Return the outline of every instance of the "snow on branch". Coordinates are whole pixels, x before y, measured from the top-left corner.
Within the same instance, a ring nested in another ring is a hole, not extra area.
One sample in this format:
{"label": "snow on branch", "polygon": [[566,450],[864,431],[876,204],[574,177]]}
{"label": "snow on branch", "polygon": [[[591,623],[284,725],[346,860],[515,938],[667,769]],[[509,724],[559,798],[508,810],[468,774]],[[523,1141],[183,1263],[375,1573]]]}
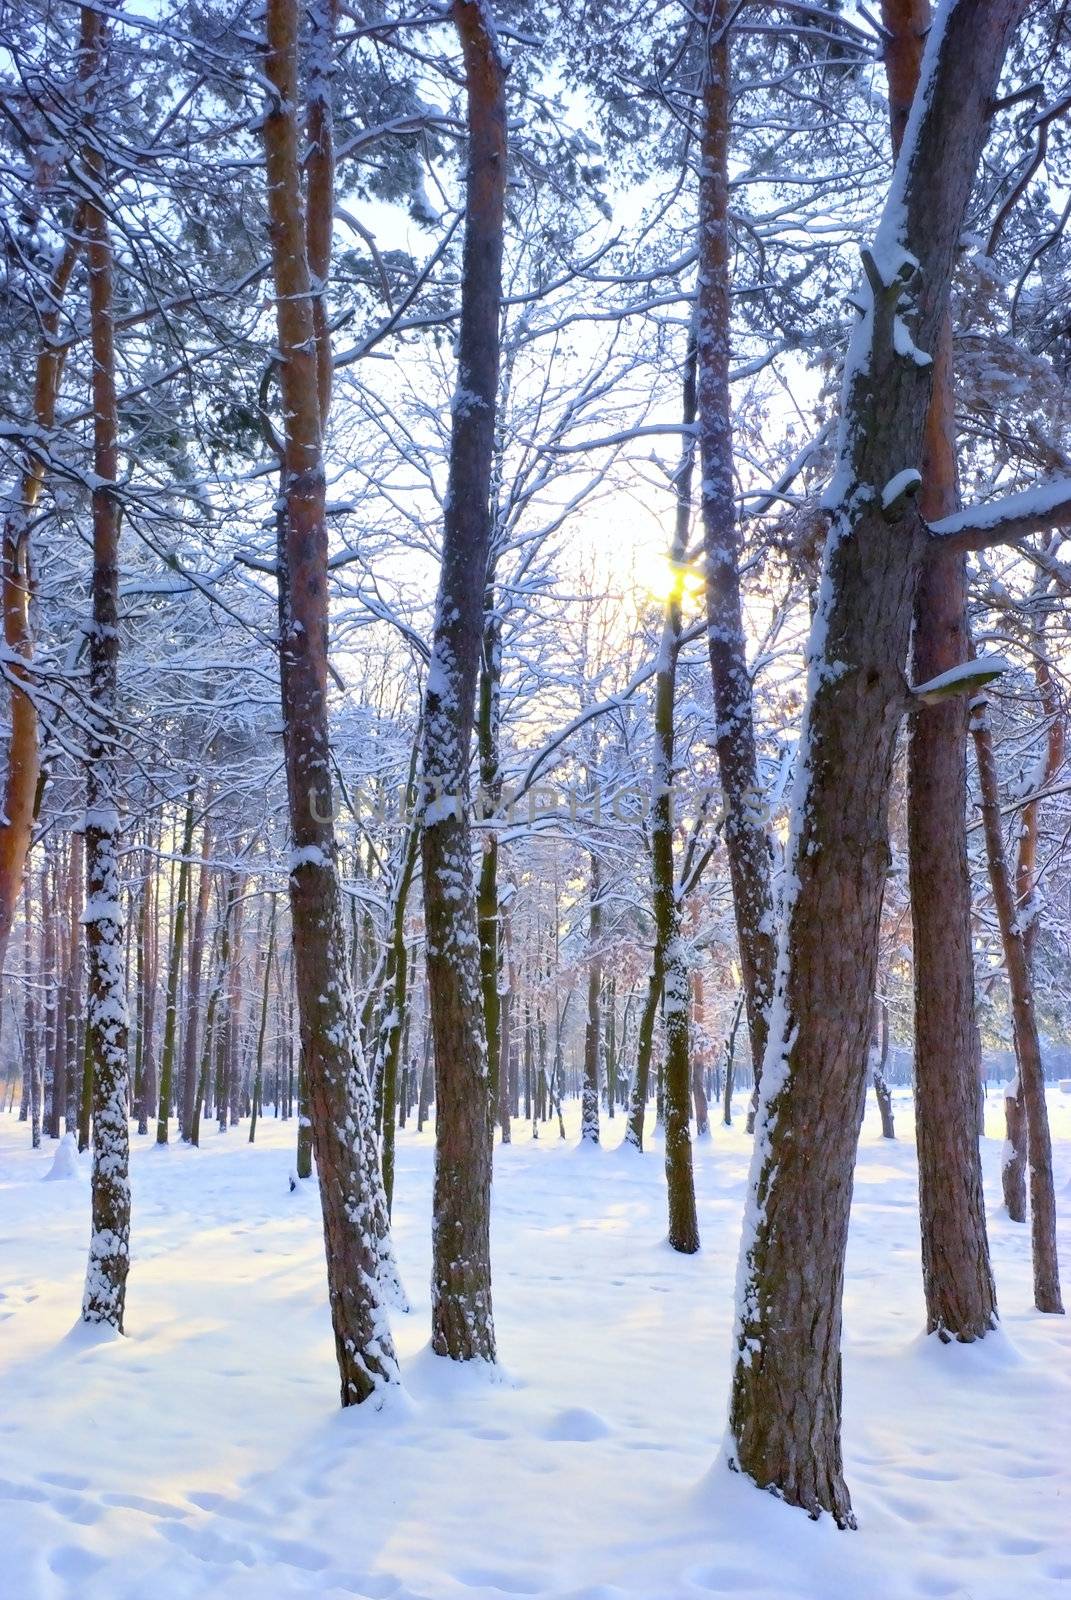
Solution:
{"label": "snow on branch", "polygon": [[1061,478],[986,504],[974,506],[929,525],[931,553],[982,550],[1016,541],[1057,528],[1071,527],[1071,478]]}

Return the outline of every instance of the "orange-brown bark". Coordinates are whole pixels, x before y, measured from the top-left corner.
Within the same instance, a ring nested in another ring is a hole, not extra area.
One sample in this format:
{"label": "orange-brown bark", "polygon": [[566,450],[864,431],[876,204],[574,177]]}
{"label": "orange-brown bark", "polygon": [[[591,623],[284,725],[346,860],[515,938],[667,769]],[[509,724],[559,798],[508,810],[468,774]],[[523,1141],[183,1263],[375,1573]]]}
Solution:
{"label": "orange-brown bark", "polygon": [[[21,687],[32,682],[33,637],[31,613],[32,587],[31,538],[33,518],[45,477],[45,457],[37,450],[27,445],[19,473],[19,481],[4,519],[0,575],[4,634],[11,688],[11,729],[0,826],[0,969],[2,973],[14,912],[20,892],[33,826],[40,773],[37,711],[31,694]],[[58,341],[63,298],[78,256],[81,213],[70,237],[60,252],[51,275],[40,320],[41,338],[36,361],[33,398],[33,423],[39,432],[52,428],[66,348]]]}
{"label": "orange-brown bark", "polygon": [[[966,701],[958,696],[934,705],[918,705],[910,721],[908,755],[908,827],[914,964],[916,1126],[923,1277],[928,1331],[965,1342],[981,1337],[994,1325],[996,1302],[988,1248],[977,1129],[979,1083],[975,1024],[970,882],[966,846]],[[912,647],[913,680],[921,683],[960,664],[968,657],[965,556],[940,553],[921,570],[915,601]],[[950,313],[945,311],[934,352],[933,388],[923,436],[920,509],[928,522],[956,512],[958,495]],[[930,0],[883,0],[884,46],[893,148],[898,152],[917,83],[930,16]]]}

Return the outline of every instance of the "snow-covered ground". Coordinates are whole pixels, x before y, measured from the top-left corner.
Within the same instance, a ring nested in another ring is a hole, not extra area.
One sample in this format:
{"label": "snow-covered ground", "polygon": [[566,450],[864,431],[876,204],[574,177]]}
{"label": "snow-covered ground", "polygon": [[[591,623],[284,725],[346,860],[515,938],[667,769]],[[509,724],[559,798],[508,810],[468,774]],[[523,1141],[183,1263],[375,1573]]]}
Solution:
{"label": "snow-covered ground", "polygon": [[[4,1600],[288,1600],[300,1596],[419,1600],[500,1600],[503,1594],[594,1600],[742,1595],[749,1600],[1046,1600],[1071,1596],[1071,1325],[1031,1311],[1028,1233],[998,1212],[998,1102],[991,1097],[985,1174],[1003,1331],[975,1348],[945,1348],[919,1337],[922,1314],[910,1111],[900,1097],[898,1143],[883,1144],[870,1106],[858,1170],[845,1308],[845,1450],[860,1532],[840,1533],[760,1494],[718,1461],[726,1407],[732,1289],[748,1143],[741,1128],[717,1131],[696,1150],[702,1253],[686,1260],[665,1248],[661,1150],[640,1157],[616,1148],[624,1122],[604,1123],[605,1147],[592,1153],[517,1125],[514,1145],[496,1152],[494,1260],[500,1375],[456,1369],[427,1352],[431,1135],[399,1135],[396,1237],[414,1313],[394,1318],[407,1392],[383,1412],[338,1410],[315,1186],[288,1189],[293,1127],[266,1118],[251,1149],[245,1129],[208,1133],[201,1152],[134,1141],[134,1248],[125,1339],[97,1342],[76,1322],[87,1243],[87,1175],[45,1183],[55,1146],[31,1152],[25,1127],[0,1116],[0,1592]],[[1064,1245],[1071,1194],[1071,1096],[1051,1095]],[[1064,1250],[1065,1294],[1071,1292],[1071,1252]]]}

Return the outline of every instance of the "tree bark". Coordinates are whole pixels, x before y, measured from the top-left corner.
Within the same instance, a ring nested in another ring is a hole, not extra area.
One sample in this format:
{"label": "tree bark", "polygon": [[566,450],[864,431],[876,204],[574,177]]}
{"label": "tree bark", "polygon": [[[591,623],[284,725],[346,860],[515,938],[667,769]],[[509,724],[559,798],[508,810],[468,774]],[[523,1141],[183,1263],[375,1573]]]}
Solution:
{"label": "tree bark", "polygon": [[971,704],[971,728],[978,771],[983,826],[991,886],[999,924],[1010,993],[1019,1090],[1026,1121],[1035,1306],[1040,1312],[1063,1314],[1056,1237],[1056,1215],[1050,1134],[1045,1096],[1044,1071],[1024,929],[1018,915],[1013,885],[1006,858],[1001,824],[998,777],[985,696],[977,696]]}
{"label": "tree bark", "polygon": [[[30,694],[18,686],[32,683],[33,634],[31,612],[33,581],[31,558],[31,527],[45,477],[46,461],[42,454],[28,447],[18,469],[18,487],[5,514],[0,562],[0,597],[11,694],[11,728],[0,820],[0,973],[3,972],[15,907],[20,892],[39,796],[41,777],[36,706]],[[67,349],[58,339],[64,296],[80,250],[84,216],[79,209],[70,238],[58,249],[43,309],[37,313],[41,334],[34,373],[33,420],[42,437],[54,426],[57,397]]]}
{"label": "tree bark", "polygon": [[343,1406],[362,1402],[398,1379],[393,1344],[380,1298],[377,1193],[383,1210],[370,1089],[357,1042],[332,816],[327,698],[327,539],[322,428],[330,377],[326,321],[313,308],[325,295],[333,207],[331,101],[334,11],[330,3],[313,6],[313,45],[308,73],[309,114],[308,233],[300,172],[298,102],[298,7],[295,0],[267,0],[265,72],[270,91],[263,127],[278,341],[278,366],[284,424],[278,548],[281,699],[292,852],[289,885],[299,1024],[322,1208],[331,1311]]}
{"label": "tree bark", "polygon": [[256,1062],[251,1104],[251,1115],[249,1142],[254,1144],[262,1091],[264,1051],[267,1028],[271,973],[275,944],[276,903],[275,895],[270,895],[268,941],[265,961],[256,1051]]}
{"label": "tree bark", "polygon": [[484,597],[490,542],[490,477],[497,395],[504,208],[507,167],[504,63],[484,0],[455,0],[450,11],[464,51],[467,95],[468,156],[457,383],[453,404],[441,566],[423,730],[423,814],[422,847],[427,969],[436,1076],[436,1145],[432,1285],[432,1348],[437,1354],[461,1360],[495,1358],[489,1247],[492,1113],[469,823],[469,756],[484,617]]}
{"label": "tree bark", "polygon": [[716,747],[724,811],[724,832],[756,1088],[765,1051],[776,956],[776,931],[771,881],[772,857],[756,755],[751,678],[747,667],[739,572],[740,542],[734,489],[732,420],[729,383],[731,310],[728,155],[730,140],[731,74],[729,23],[736,10],[730,0],[705,0],[701,12],[708,29],[708,54],[703,84],[698,237],[698,403],[709,654],[716,712]]}
{"label": "tree bark", "polygon": [[[682,629],[683,574],[690,531],[694,450],[687,436],[675,477],[676,517],[670,553],[671,572],[676,575],[665,604],[662,638],[655,683],[651,826],[652,894],[657,945],[661,949],[662,1001],[666,1048],[664,1104],[665,1112],[665,1161],[669,1214],[668,1243],[680,1253],[694,1253],[700,1247],[694,1188],[690,1126],[690,972],[682,926],[682,908],[674,856],[675,712],[676,677]],[[697,402],[695,341],[690,335],[685,356],[682,417],[687,427],[694,422]]]}
{"label": "tree bark", "polygon": [[[996,1325],[996,1300],[987,1239],[977,1121],[977,1075],[970,879],[966,835],[967,700],[959,696],[915,707],[909,724],[907,816],[913,940],[915,1095],[923,1279],[928,1333],[965,1342],[981,1337]],[[916,594],[911,656],[913,681],[922,683],[966,661],[966,557],[954,555],[936,556],[922,570]],[[938,332],[931,399],[922,443],[920,509],[926,521],[938,520],[958,510],[951,325],[947,309]],[[883,0],[884,47],[894,153],[898,154],[918,79],[925,37],[931,22],[929,0]]]}
{"label": "tree bark", "polygon": [[[90,201],[85,208],[91,335],[94,451],[92,621],[89,633],[89,696],[85,831],[88,984],[87,1015],[93,1075],[92,1229],[82,1308],[82,1320],[123,1330],[129,1257],[130,1213],[125,952],[120,899],[118,781],[113,745],[119,646],[118,613],[120,509],[116,489],[118,473],[118,419],[114,352],[113,255],[107,215],[102,206]],[[81,11],[80,76],[95,100],[103,88],[105,25],[103,16],[89,6]],[[83,157],[96,194],[107,187],[104,162],[94,141],[87,141]]]}
{"label": "tree bark", "polygon": [[637,1034],[637,1062],[632,1084],[628,1121],[625,1142],[642,1152],[644,1126],[650,1086],[650,1069],[653,1047],[655,1023],[661,998],[664,973],[661,947],[657,939],[652,958],[652,966]]}
{"label": "tree bark", "polygon": [[381,1149],[382,1180],[388,1213],[392,1210],[395,1172],[395,1143],[394,1116],[403,1028],[408,1006],[408,953],[405,940],[405,921],[409,894],[419,851],[419,830],[415,815],[404,843],[393,898],[389,971],[384,985],[383,1004],[384,1013],[380,1030],[379,1052],[382,1065],[382,1085],[383,1107]]}
{"label": "tree bark", "polygon": [[876,995],[874,1005],[874,1030],[872,1040],[872,1066],[871,1075],[880,1117],[883,1138],[895,1140],[895,1129],[891,1094],[885,1074],[889,1048],[889,1027],[888,1006]]}
{"label": "tree bark", "polygon": [[602,1037],[601,1004],[602,971],[603,967],[602,933],[601,874],[598,856],[593,851],[590,856],[589,881],[589,906],[587,1002],[584,1049],[581,1128],[581,1143],[597,1146],[600,1141],[599,1108],[599,1086]]}
{"label": "tree bark", "polygon": [[702,972],[698,963],[692,973],[692,1012],[694,1029],[692,1051],[692,1094],[696,1126],[696,1138],[710,1137],[709,1106],[705,1076],[705,1066],[707,1055],[707,1046],[705,1042],[700,1049],[699,1040],[705,1040],[705,1019],[704,988]]}
{"label": "tree bark", "polygon": [[39,1062],[36,1011],[34,1000],[34,979],[31,932],[33,924],[31,909],[30,872],[25,874],[24,897],[24,932],[23,967],[25,988],[24,1005],[24,1047],[29,1081],[29,1113],[32,1149],[40,1148],[42,1126],[42,1086]]}
{"label": "tree bark", "polygon": [[188,966],[185,1027],[183,1039],[183,1104],[181,1128],[183,1141],[191,1142],[198,1082],[198,1035],[202,994],[202,968],[205,934],[213,876],[208,860],[212,846],[211,818],[206,815],[203,827],[201,845],[201,863]]}
{"label": "tree bark", "polygon": [[[855,1155],[863,1107],[883,889],[889,860],[888,803],[897,726],[909,701],[904,675],[917,580],[929,537],[902,477],[921,457],[932,375],[924,353],[935,348],[948,303],[952,266],[1008,40],[1024,9],[1023,0],[987,0],[946,8],[928,37],[920,87],[873,250],[863,254],[867,286],[845,365],[837,468],[827,498],[831,519],[809,652],[808,691],[797,761],[778,966],[741,1251],[728,1461],[763,1487],[816,1516],[828,1510],[840,1526],[855,1526],[841,1454],[841,1299]],[[914,293],[908,349],[902,336],[908,284]]]}
{"label": "tree bark", "polygon": [[162,1049],[156,1143],[167,1145],[169,1136],[169,1122],[177,1039],[178,992],[184,948],[186,915],[189,895],[190,861],[193,844],[195,786],[191,781],[186,798],[176,901],[172,925],[165,1004],[164,1035]]}
{"label": "tree bark", "polygon": [[[1002,1185],[1009,1218],[1018,1222],[1026,1221],[1027,1120],[1022,1102],[1019,1072],[1004,1091],[1006,1130],[1004,1157],[1002,1164]],[[1026,959],[1032,980],[1034,950],[1038,931],[1036,892],[1038,823],[1038,801],[1034,800],[1022,808],[1015,866],[1015,886],[1018,921],[1023,929]],[[1065,742],[1063,717],[1045,648],[1043,622],[1037,621],[1034,631],[1034,669],[1043,711],[1049,722],[1044,771],[1039,787],[1046,788],[1054,781],[1063,763]]]}

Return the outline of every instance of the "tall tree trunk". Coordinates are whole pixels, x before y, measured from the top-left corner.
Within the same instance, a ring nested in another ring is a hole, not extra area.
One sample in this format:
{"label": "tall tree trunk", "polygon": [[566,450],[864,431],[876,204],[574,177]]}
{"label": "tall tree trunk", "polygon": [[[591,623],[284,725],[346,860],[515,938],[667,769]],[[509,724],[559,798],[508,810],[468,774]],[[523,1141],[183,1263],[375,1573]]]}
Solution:
{"label": "tall tree trunk", "polygon": [[42,1126],[42,1086],[39,1062],[32,950],[31,877],[27,869],[24,888],[24,933],[23,966],[25,988],[24,1005],[24,1049],[30,1088],[29,1102],[32,1148],[40,1148]]}
{"label": "tall tree trunk", "polygon": [[732,1099],[734,1090],[735,1070],[735,1049],[737,1036],[745,999],[744,989],[741,989],[737,999],[725,1044],[724,1069],[723,1125],[729,1128],[732,1124]]}
{"label": "tall tree trunk", "polygon": [[970,724],[978,770],[982,817],[990,879],[1000,931],[1010,992],[1019,1092],[1026,1119],[1035,1306],[1041,1312],[1063,1314],[1056,1237],[1056,1217],[1051,1145],[1045,1094],[1044,1071],[1024,929],[1018,915],[1013,885],[1006,858],[1001,824],[998,774],[984,695],[972,701]]}
{"label": "tall tree trunk", "polygon": [[302,195],[298,106],[298,6],[295,0],[267,0],[265,74],[271,92],[263,123],[284,432],[278,534],[281,700],[292,853],[289,879],[293,949],[300,1032],[322,1208],[331,1311],[343,1406],[361,1402],[398,1378],[394,1349],[381,1302],[376,1190],[383,1210],[369,1080],[358,1047],[332,816],[327,698],[328,600],[323,428],[330,391],[330,354],[325,303],[333,210],[332,79],[335,10],[330,0],[313,4],[308,84],[309,105],[307,201]]}
{"label": "tall tree trunk", "polygon": [[[690,1126],[690,972],[682,926],[682,908],[674,859],[675,709],[676,678],[682,627],[683,564],[687,553],[691,519],[691,490],[694,452],[687,436],[675,479],[676,515],[669,562],[676,577],[667,596],[655,688],[651,826],[652,889],[656,939],[662,953],[662,990],[665,1037],[665,1156],[669,1217],[668,1241],[673,1249],[692,1254],[700,1247],[695,1201]],[[683,416],[686,428],[695,423],[697,350],[690,335],[685,358]]]}
{"label": "tall tree trunk", "polygon": [[[11,725],[0,817],[0,971],[2,975],[16,905],[21,888],[42,779],[38,742],[38,719],[34,700],[19,686],[32,684],[33,635],[31,613],[32,593],[31,530],[46,471],[46,457],[29,446],[17,469],[18,486],[7,501],[0,552],[0,597],[11,694]],[[37,312],[40,337],[34,372],[33,421],[39,437],[46,438],[54,424],[57,397],[67,349],[59,339],[63,299],[81,247],[84,216],[79,209],[70,236],[57,251],[42,309]]]}
{"label": "tall tree trunk", "polygon": [[[498,884],[498,845],[496,813],[501,799],[502,779],[499,758],[500,683],[501,665],[501,621],[495,606],[494,558],[488,561],[478,692],[477,730],[481,808],[487,829],[481,836],[481,858],[477,892],[477,916],[480,944],[481,977],[491,1104],[496,1114],[500,1098],[500,1076],[499,1072],[501,1005],[499,983],[502,957]],[[503,1140],[507,1138],[507,1124],[503,1124]]]}
{"label": "tall tree trunk", "polygon": [[[1008,42],[1025,0],[947,6],[928,38],[915,114],[909,123],[873,251],[863,252],[867,288],[844,368],[837,469],[826,500],[832,514],[809,653],[808,692],[799,746],[777,975],[741,1251],[730,1425],[729,1463],[813,1516],[827,1509],[841,1526],[855,1525],[841,1455],[841,1300],[854,1162],[864,1100],[882,896],[888,863],[888,803],[897,726],[909,700],[904,675],[918,575],[930,538],[912,499],[932,387],[926,352],[935,348],[948,305],[951,269]],[[910,282],[914,300],[910,347],[904,348],[904,293]]]}
{"label": "tall tree trunk", "polygon": [[48,1097],[48,1130],[51,1138],[59,1139],[63,1132],[63,1119],[66,1101],[65,1055],[61,1047],[59,990],[57,974],[59,969],[59,913],[60,899],[57,863],[54,849],[47,847],[42,871],[43,975],[45,990],[44,1013],[44,1043]]}
{"label": "tall tree trunk", "polygon": [[181,1133],[183,1141],[192,1142],[195,1100],[198,1086],[198,1033],[202,995],[201,975],[206,927],[213,877],[208,858],[212,847],[211,818],[206,815],[203,827],[201,845],[201,863],[188,966],[185,1027],[183,1039],[183,1093]]}
{"label": "tall tree trunk", "polygon": [[469,755],[483,627],[483,607],[490,538],[490,475],[496,410],[504,207],[507,166],[504,64],[484,0],[455,0],[450,11],[464,51],[467,93],[468,157],[457,384],[453,405],[441,566],[423,732],[424,793],[422,843],[427,968],[436,1075],[436,1144],[432,1286],[432,1349],[439,1355],[462,1359],[495,1359],[489,1247],[491,1160],[491,1102],[469,824]]}
{"label": "tall tree trunk", "polygon": [[225,901],[221,918],[214,937],[219,942],[218,963],[212,982],[206,1008],[199,1077],[194,1101],[189,1142],[195,1147],[199,1146],[202,1112],[207,1115],[211,1082],[212,1063],[216,1056],[217,1042],[216,1013],[219,999],[223,991],[229,956],[227,943],[230,911],[229,895]]}
{"label": "tall tree trunk", "polygon": [[145,1035],[144,1022],[146,989],[144,960],[146,919],[148,914],[148,861],[145,855],[145,867],[138,899],[136,916],[132,916],[134,927],[134,1023],[135,1030],[134,1051],[133,1110],[138,1119],[138,1134],[147,1133],[147,1123],[144,1127],[144,1073]]}
{"label": "tall tree trunk", "polygon": [[254,1143],[262,1091],[264,1051],[267,1028],[271,973],[275,944],[276,903],[275,896],[270,895],[270,904],[267,951],[265,961],[256,1051],[256,1062],[252,1096],[249,1142]]}
{"label": "tall tree trunk", "polygon": [[871,1046],[871,1077],[879,1110],[883,1138],[895,1140],[895,1130],[891,1094],[885,1074],[889,1048],[889,1028],[888,1005],[875,995],[873,1030]]}
{"label": "tall tree trunk", "polygon": [[[915,1092],[923,1279],[929,1332],[969,1343],[996,1325],[996,1297],[988,1249],[978,1137],[971,898],[966,835],[967,699],[955,695],[936,704],[917,704],[910,719],[908,753],[908,833],[913,941]],[[966,557],[951,554],[934,557],[921,573],[916,594],[911,656],[913,681],[923,683],[966,661]],[[928,522],[952,515],[958,508],[950,314],[945,310],[936,342],[932,392],[923,440],[920,510]],[[931,23],[929,0],[882,0],[893,153],[898,154],[918,81],[925,38]]]}
{"label": "tall tree trunk", "polygon": [[233,912],[231,935],[231,958],[227,1006],[227,1028],[226,1095],[219,1109],[221,1129],[236,1126],[240,1119],[242,1084],[243,991],[242,980],[243,935],[246,907],[245,896],[239,893]]}
{"label": "tall tree trunk", "polygon": [[601,871],[598,857],[593,851],[590,856],[587,1006],[584,1047],[581,1134],[582,1143],[598,1145],[600,1138],[599,1115],[599,1082],[602,1038],[601,1017],[601,995],[603,962],[602,937]]}
{"label": "tall tree trunk", "polygon": [[71,837],[69,885],[69,921],[66,1023],[66,1045],[68,1084],[66,1121],[68,1128],[79,1126],[79,1149],[88,1148],[88,1129],[84,1127],[79,1102],[79,1094],[82,1087],[85,1046],[82,997],[82,929],[84,854],[83,834],[76,829]]}
{"label": "tall tree trunk", "polygon": [[663,957],[660,942],[656,940],[644,1004],[639,1023],[637,1039],[637,1061],[631,1089],[629,1114],[625,1142],[642,1152],[644,1125],[650,1086],[650,1068],[652,1056],[655,1024],[662,994],[663,974]]}
{"label": "tall tree trunk", "polygon": [[141,1051],[141,1092],[136,1097],[137,1130],[139,1135],[147,1135],[150,1110],[156,1102],[155,1028],[158,954],[159,950],[159,878],[153,869],[154,843],[159,844],[162,834],[162,813],[158,819],[149,818],[147,826],[148,849],[146,853],[144,901],[141,920],[137,1003],[141,1012],[140,1029]]}
{"label": "tall tree trunk", "polygon": [[710,1134],[709,1107],[705,1077],[705,1066],[708,1052],[706,1043],[700,1044],[700,1040],[705,1040],[705,1017],[704,988],[702,972],[697,962],[692,974],[692,1013],[693,1019],[692,1076],[691,1086],[696,1124],[696,1138],[708,1138]]}
{"label": "tall tree trunk", "polygon": [[[120,897],[118,783],[113,744],[119,644],[118,615],[119,566],[118,425],[114,353],[113,257],[107,213],[92,201],[85,207],[91,332],[94,451],[92,621],[89,637],[89,700],[85,830],[88,991],[87,1017],[93,1073],[92,1229],[82,1309],[83,1320],[123,1330],[129,1255],[130,1212],[125,953]],[[100,13],[88,6],[81,11],[80,76],[95,100],[103,90],[105,23]],[[83,157],[96,194],[107,188],[103,159],[94,141],[87,141]]]}
{"label": "tall tree trunk", "polygon": [[[1027,1120],[1018,1073],[1004,1091],[1006,1130],[1002,1175],[1004,1197],[1009,1217],[1014,1221],[1026,1222]],[[1026,960],[1032,978],[1034,948],[1038,929],[1036,895],[1038,804],[1036,800],[1024,806],[1021,814],[1015,866],[1015,887],[1018,921],[1023,929]],[[1035,622],[1033,648],[1035,676],[1044,713],[1049,722],[1044,768],[1039,787],[1044,788],[1053,782],[1063,763],[1065,738],[1063,716],[1045,649],[1043,620]]]}
{"label": "tall tree trunk", "polygon": [[698,404],[709,651],[717,726],[716,747],[725,818],[724,831],[752,1057],[757,1087],[766,1045],[776,954],[776,934],[771,880],[772,858],[756,756],[752,687],[746,659],[739,567],[740,543],[733,478],[733,434],[729,384],[731,311],[728,154],[730,141],[731,73],[729,27],[736,8],[731,0],[704,0],[699,12],[707,28],[708,54],[703,84],[698,233]]}
{"label": "tall tree trunk", "polygon": [[500,911],[502,938],[498,953],[499,971],[496,983],[499,990],[498,1043],[499,1056],[496,1101],[502,1144],[510,1144],[512,1139],[511,1117],[516,1085],[516,1059],[512,1034],[512,1005],[515,983],[509,914]]}
{"label": "tall tree trunk", "polygon": [[156,1143],[168,1144],[170,1111],[177,1040],[178,991],[184,948],[186,915],[189,892],[196,786],[192,781],[187,791],[181,847],[177,893],[172,924],[165,1006],[164,1038],[162,1047]]}
{"label": "tall tree trunk", "polygon": [[[381,1024],[379,1050],[382,1067],[383,1108],[381,1154],[383,1185],[388,1215],[392,1209],[395,1171],[395,1135],[394,1120],[401,1045],[409,1002],[408,969],[409,960],[405,937],[405,923],[409,894],[419,852],[419,830],[415,813],[405,841],[393,898],[389,974],[384,986],[383,1006],[384,1014]],[[410,789],[414,769],[410,770]]]}

